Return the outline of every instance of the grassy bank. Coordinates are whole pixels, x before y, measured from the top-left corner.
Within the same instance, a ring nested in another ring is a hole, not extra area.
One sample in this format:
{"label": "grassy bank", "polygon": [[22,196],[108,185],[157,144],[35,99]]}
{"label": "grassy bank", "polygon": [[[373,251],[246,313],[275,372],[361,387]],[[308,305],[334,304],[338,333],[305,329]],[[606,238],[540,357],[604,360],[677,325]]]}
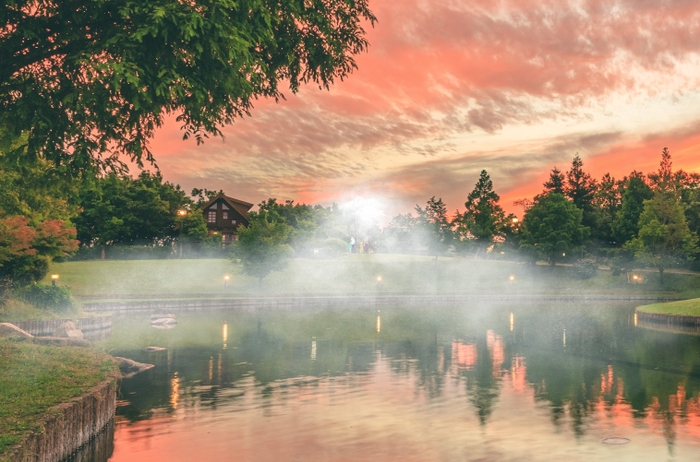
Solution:
{"label": "grassy bank", "polygon": [[109,355],[79,347],[67,347],[45,346],[0,339],[0,462],[8,460],[3,454],[21,441],[24,435],[38,428],[43,417],[50,413],[51,408],[82,394],[103,380],[110,374],[117,371]]}
{"label": "grassy bank", "polygon": [[[681,274],[667,273],[666,285],[660,286],[656,272],[644,272],[643,284],[631,284],[626,274],[613,276],[610,271],[598,271],[597,275],[589,279],[578,279],[572,267],[530,266],[507,261],[442,258],[436,263],[432,257],[399,255],[367,254],[347,256],[336,260],[294,259],[285,271],[270,274],[261,284],[255,279],[241,274],[239,267],[224,259],[196,260],[140,260],[67,262],[53,265],[52,272],[60,275],[60,283],[70,286],[74,294],[83,299],[98,300],[120,295],[134,298],[155,296],[212,298],[241,295],[317,294],[342,295],[364,293],[479,293],[497,294],[506,292],[525,293],[610,293],[626,295],[668,292],[685,296],[700,296],[700,277],[696,274]],[[224,275],[229,275],[228,287],[224,287]]]}
{"label": "grassy bank", "polygon": [[694,299],[663,303],[659,303],[641,306],[637,310],[648,313],[661,314],[680,316],[700,316],[700,298],[696,298]]}
{"label": "grassy bank", "polygon": [[26,302],[15,299],[0,300],[0,322],[10,322],[34,320],[47,320],[65,318],[71,319],[92,315],[85,313],[77,306],[68,310],[57,312],[45,309],[37,308]]}

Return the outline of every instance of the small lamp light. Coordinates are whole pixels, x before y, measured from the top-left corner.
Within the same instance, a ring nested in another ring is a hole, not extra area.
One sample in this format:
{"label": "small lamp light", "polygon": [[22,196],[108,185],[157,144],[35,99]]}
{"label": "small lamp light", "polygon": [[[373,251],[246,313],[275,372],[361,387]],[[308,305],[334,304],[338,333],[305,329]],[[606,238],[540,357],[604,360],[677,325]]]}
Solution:
{"label": "small lamp light", "polygon": [[513,282],[515,278],[512,274],[510,277],[509,275],[509,281],[512,282]]}
{"label": "small lamp light", "polygon": [[382,281],[382,276],[380,275],[381,276],[377,276],[376,280],[378,283]]}
{"label": "small lamp light", "polygon": [[187,211],[183,209],[179,209],[178,212],[177,212],[180,217],[181,215],[181,217],[186,215],[187,213]]}
{"label": "small lamp light", "polygon": [[519,218],[515,217],[512,219],[512,223],[517,224],[519,220],[517,219]]}
{"label": "small lamp light", "polygon": [[52,274],[51,278],[52,280],[52,285],[55,286],[56,286],[59,278],[59,275],[57,274]]}
{"label": "small lamp light", "polygon": [[224,278],[224,287],[228,287],[228,282],[229,284],[230,277],[229,275],[225,275]]}

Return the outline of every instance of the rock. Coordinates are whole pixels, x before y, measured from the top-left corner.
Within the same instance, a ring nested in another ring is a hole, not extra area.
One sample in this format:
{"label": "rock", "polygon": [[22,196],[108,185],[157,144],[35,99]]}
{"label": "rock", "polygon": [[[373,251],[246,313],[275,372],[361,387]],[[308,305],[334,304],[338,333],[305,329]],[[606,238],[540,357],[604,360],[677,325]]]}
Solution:
{"label": "rock", "polygon": [[166,349],[166,348],[154,346],[149,346],[143,349],[145,350],[143,351],[150,352],[165,351]]}
{"label": "rock", "polygon": [[172,317],[162,317],[164,318],[151,319],[151,326],[155,328],[162,329],[169,329],[175,327],[177,321]]}
{"label": "rock", "polygon": [[119,357],[114,357],[124,378],[130,377],[136,374],[155,367],[155,366],[151,364],[141,363],[127,358]]}
{"label": "rock", "polygon": [[175,320],[175,316],[171,313],[155,313],[150,316],[151,322],[162,319],[170,319]]}
{"label": "rock", "polygon": [[59,326],[53,334],[54,337],[68,338],[77,339],[83,339],[84,337],[82,332],[77,328],[73,322],[65,322]]}
{"label": "rock", "polygon": [[9,323],[0,323],[0,338],[33,338],[33,336],[27,332],[21,329],[13,324]]}

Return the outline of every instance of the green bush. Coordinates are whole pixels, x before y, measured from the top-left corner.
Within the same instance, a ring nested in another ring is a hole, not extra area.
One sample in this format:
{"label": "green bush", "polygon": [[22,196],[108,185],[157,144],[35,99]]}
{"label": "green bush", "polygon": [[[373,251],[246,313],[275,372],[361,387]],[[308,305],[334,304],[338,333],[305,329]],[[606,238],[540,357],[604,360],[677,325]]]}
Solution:
{"label": "green bush", "polygon": [[66,312],[73,308],[73,302],[71,298],[71,293],[70,288],[63,286],[57,286],[41,284],[34,284],[25,287],[15,292],[18,298],[25,301],[38,308],[56,312]]}
{"label": "green bush", "polygon": [[576,276],[582,279],[588,279],[594,277],[597,271],[598,266],[595,260],[591,259],[579,259],[574,264],[574,272]]}

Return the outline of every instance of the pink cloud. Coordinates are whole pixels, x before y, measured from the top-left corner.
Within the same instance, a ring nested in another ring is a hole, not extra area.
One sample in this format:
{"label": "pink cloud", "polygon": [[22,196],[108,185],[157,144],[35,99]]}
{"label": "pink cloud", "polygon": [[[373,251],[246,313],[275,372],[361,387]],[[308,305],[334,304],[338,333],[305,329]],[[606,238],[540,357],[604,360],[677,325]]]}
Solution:
{"label": "pink cloud", "polygon": [[[537,150],[525,147],[505,152],[495,150],[479,152],[450,142],[451,135],[486,132],[496,136],[507,126],[545,124],[560,120],[581,120],[600,110],[613,93],[633,98],[697,87],[697,76],[683,71],[683,66],[698,58],[700,35],[700,13],[695,2],[680,0],[660,2],[647,0],[587,1],[542,0],[404,1],[376,0],[372,5],[380,23],[369,31],[370,51],[358,57],[359,70],[327,92],[308,86],[278,104],[265,100],[258,101],[251,115],[224,129],[226,141],[210,140],[199,148],[192,142],[182,142],[176,123],[169,121],[153,143],[154,152],[166,177],[190,186],[242,189],[254,203],[269,195],[313,201],[331,201],[352,185],[376,187],[408,204],[435,195],[446,196],[450,207],[461,206],[481,167],[491,171],[505,201],[536,193],[552,164],[565,168],[578,150],[597,177],[609,170],[618,177],[628,173],[630,165],[651,166],[664,145],[678,145],[678,164],[692,169],[700,166],[685,151],[698,145],[693,135],[673,133],[643,140],[638,133],[604,133],[545,140]],[[378,150],[398,158],[420,159],[410,166],[384,172],[376,154]]]}

